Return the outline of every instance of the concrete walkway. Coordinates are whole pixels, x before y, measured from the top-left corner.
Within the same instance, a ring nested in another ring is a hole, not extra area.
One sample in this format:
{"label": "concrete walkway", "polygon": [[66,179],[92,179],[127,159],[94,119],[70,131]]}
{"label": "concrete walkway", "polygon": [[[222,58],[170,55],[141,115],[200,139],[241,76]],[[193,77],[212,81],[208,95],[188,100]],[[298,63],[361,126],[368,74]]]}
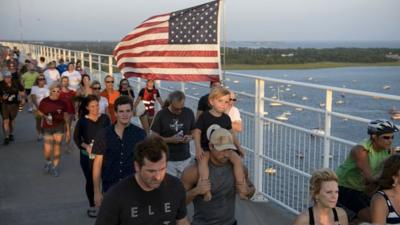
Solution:
{"label": "concrete walkway", "polygon": [[[0,225],[56,225],[85,225],[94,224],[95,220],[87,217],[86,212],[88,205],[84,190],[84,178],[79,163],[79,154],[76,149],[71,153],[62,155],[60,167],[60,177],[56,178],[42,174],[44,162],[42,154],[42,142],[37,142],[34,130],[34,124],[33,115],[25,112],[23,112],[18,115],[16,128],[14,134],[16,141],[8,146],[0,146]],[[238,201],[237,206],[236,214],[239,224],[244,225],[256,225],[260,224],[283,225],[290,225],[295,216],[271,203],[258,203],[247,201]]]}

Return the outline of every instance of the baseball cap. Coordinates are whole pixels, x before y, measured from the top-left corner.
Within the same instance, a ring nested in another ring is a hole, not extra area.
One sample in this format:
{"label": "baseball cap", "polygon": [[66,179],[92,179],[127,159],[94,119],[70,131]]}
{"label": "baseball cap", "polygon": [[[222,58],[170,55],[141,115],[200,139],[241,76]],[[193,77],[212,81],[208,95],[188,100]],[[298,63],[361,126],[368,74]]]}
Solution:
{"label": "baseball cap", "polygon": [[235,150],[236,148],[234,144],[233,143],[233,138],[231,133],[227,130],[223,128],[218,128],[210,132],[210,136],[209,140],[212,145],[213,145],[215,150],[220,151],[226,150],[229,149]]}

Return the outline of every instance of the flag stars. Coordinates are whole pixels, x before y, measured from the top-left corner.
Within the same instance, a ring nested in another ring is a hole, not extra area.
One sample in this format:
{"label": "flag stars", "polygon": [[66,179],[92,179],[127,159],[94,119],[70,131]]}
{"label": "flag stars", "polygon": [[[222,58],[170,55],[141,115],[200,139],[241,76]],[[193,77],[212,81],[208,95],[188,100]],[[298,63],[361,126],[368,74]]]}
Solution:
{"label": "flag stars", "polygon": [[214,4],[206,4],[199,7],[188,10],[182,10],[169,14],[172,15],[169,24],[169,42],[176,44],[194,44],[192,43],[201,44],[217,44],[217,18],[218,20],[217,13],[218,7]]}

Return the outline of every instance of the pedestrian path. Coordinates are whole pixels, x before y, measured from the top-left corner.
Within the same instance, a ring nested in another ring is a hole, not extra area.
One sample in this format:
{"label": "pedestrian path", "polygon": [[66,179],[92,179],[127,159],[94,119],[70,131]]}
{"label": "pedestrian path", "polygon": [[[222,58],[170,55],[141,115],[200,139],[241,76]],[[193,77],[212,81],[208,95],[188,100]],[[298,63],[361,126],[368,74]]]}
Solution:
{"label": "pedestrian path", "polygon": [[[79,152],[76,150],[69,154],[62,153],[60,168],[60,177],[56,178],[44,174],[43,171],[44,162],[42,154],[42,142],[37,142],[34,130],[34,124],[33,115],[27,112],[23,112],[18,115],[14,134],[16,141],[8,146],[0,146],[0,225],[51,225],[55,224],[60,225],[85,225],[94,224],[95,220],[87,217],[86,212],[88,205],[84,190],[84,178],[79,163]],[[272,224],[270,225],[289,225],[295,216],[271,203],[259,203],[247,201],[238,201],[236,213],[238,224],[245,225]]]}

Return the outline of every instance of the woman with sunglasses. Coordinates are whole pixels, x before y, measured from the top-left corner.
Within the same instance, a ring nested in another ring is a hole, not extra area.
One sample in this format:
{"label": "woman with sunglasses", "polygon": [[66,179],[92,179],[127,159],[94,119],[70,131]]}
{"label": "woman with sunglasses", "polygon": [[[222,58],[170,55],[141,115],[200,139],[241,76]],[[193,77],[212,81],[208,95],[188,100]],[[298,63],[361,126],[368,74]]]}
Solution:
{"label": "woman with sunglasses", "polygon": [[114,80],[113,76],[109,75],[106,75],[104,79],[105,85],[105,89],[99,94],[102,96],[106,98],[108,102],[108,108],[111,121],[114,123],[116,122],[116,117],[114,111],[114,103],[116,99],[120,96],[120,93],[116,90],[114,90]]}
{"label": "woman with sunglasses", "polygon": [[242,120],[238,108],[234,106],[234,105],[237,100],[236,96],[234,92],[230,90],[230,97],[227,109],[226,108],[225,112],[230,118],[232,122],[232,130],[236,133],[241,132],[242,130]]}
{"label": "woman with sunglasses", "polygon": [[96,95],[99,99],[99,113],[104,114],[106,114],[109,118],[110,116],[108,104],[108,100],[104,97],[100,95],[101,91],[101,86],[100,82],[95,80],[95,81],[92,82],[91,87],[93,95]]}
{"label": "woman with sunglasses", "polygon": [[339,196],[338,205],[346,209],[349,219],[355,222],[371,222],[370,203],[370,198],[366,193],[366,191],[371,184],[374,176],[377,176],[380,170],[382,162],[396,151],[392,148],[393,134],[399,131],[399,127],[387,120],[376,120],[369,123],[367,132],[369,136],[369,138],[364,139],[361,143],[352,148],[349,155],[342,165],[336,170],[339,180]]}
{"label": "woman with sunglasses", "polygon": [[41,118],[38,114],[38,110],[40,103],[44,98],[49,96],[49,90],[46,84],[46,80],[44,75],[42,74],[44,73],[40,73],[31,89],[31,99],[33,106],[33,112],[35,119],[36,123],[37,141],[41,141],[43,136],[43,132],[41,126]]}
{"label": "woman with sunglasses", "polygon": [[123,80],[122,78],[119,84],[119,92],[121,96],[127,96],[131,98],[133,101],[135,97],[135,96],[133,91],[129,83],[128,79],[124,78]]}
{"label": "woman with sunglasses", "polygon": [[65,132],[65,139],[69,142],[70,138],[70,134],[69,117],[66,104],[60,99],[61,85],[57,82],[53,82],[49,89],[50,91],[50,95],[42,100],[39,105],[38,115],[42,118],[42,127],[44,135],[44,156],[46,161],[44,171],[46,174],[49,173],[54,177],[58,177],[59,175],[58,167],[60,162],[61,148],[61,143]]}
{"label": "woman with sunglasses", "polygon": [[80,150],[80,164],[83,172],[86,179],[86,184],[85,186],[87,198],[88,198],[90,207],[87,211],[87,215],[90,217],[97,217],[97,211],[95,207],[94,196],[94,190],[92,172],[94,156],[92,153],[92,148],[96,134],[103,128],[110,125],[110,121],[109,117],[104,114],[99,113],[99,97],[95,95],[89,95],[82,101],[82,112],[83,116],[79,119],[75,127],[74,134],[74,140],[76,144]]}

